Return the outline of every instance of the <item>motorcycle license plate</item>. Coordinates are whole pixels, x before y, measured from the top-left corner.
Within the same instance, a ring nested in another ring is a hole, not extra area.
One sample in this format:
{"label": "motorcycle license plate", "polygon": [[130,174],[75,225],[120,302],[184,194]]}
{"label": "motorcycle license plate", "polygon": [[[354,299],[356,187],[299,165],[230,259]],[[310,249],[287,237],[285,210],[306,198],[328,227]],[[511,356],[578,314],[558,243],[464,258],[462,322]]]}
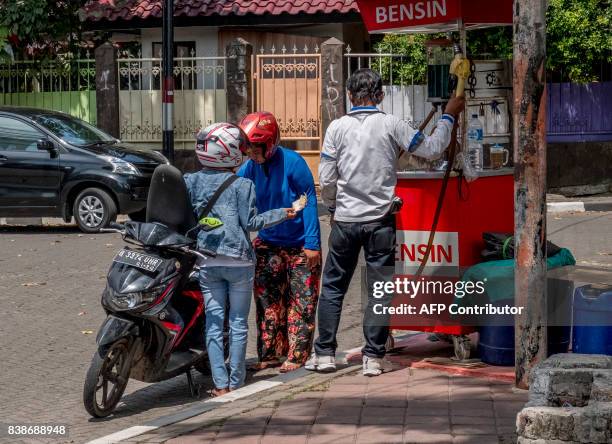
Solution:
{"label": "motorcycle license plate", "polygon": [[163,261],[162,259],[154,256],[127,249],[123,249],[117,253],[113,261],[116,262],[132,266],[150,272],[155,272],[159,267]]}

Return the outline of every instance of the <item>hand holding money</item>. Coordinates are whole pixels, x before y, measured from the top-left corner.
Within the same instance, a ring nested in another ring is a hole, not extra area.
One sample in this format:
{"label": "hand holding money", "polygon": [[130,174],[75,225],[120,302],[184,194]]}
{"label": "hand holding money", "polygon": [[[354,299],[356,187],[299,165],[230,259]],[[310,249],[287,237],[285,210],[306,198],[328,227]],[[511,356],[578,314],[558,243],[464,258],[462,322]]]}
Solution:
{"label": "hand holding money", "polygon": [[297,200],[292,203],[292,208],[297,212],[302,211],[305,207],[307,205],[308,199],[306,194],[304,192]]}

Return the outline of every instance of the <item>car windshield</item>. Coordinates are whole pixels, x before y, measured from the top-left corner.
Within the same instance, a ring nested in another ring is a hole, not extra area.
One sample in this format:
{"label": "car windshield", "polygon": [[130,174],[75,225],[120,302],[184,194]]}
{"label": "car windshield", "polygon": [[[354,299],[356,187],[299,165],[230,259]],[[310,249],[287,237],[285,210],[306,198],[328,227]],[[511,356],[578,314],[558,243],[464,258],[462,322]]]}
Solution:
{"label": "car windshield", "polygon": [[68,116],[56,114],[39,115],[33,116],[33,120],[46,128],[62,140],[70,144],[78,146],[84,146],[102,143],[106,144],[116,142],[116,139],[93,126],[79,119]]}

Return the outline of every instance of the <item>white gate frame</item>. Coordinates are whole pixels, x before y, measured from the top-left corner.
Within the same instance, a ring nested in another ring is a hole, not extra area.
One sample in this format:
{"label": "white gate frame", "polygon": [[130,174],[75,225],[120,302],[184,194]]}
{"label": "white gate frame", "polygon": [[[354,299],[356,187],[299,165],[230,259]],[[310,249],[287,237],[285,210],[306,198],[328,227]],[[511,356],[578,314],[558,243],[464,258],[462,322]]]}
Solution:
{"label": "white gate frame", "polygon": [[[175,82],[174,101],[174,125],[176,149],[193,149],[196,131],[217,121],[227,120],[227,96],[226,92],[227,82],[227,57],[221,56],[208,57],[175,57],[174,62],[174,78]],[[120,126],[121,138],[127,142],[161,145],[162,141],[161,121],[162,117],[162,94],[161,90],[162,78],[161,58],[118,58]]]}
{"label": "white gate frame", "polygon": [[[385,93],[385,97],[378,109],[407,121],[415,128],[419,127],[431,110],[431,105],[427,100],[427,85],[414,85],[414,79],[393,78],[393,66],[398,63],[402,64],[407,56],[400,54],[378,52],[366,53],[353,53],[348,45],[344,56],[346,57],[347,79],[356,69],[369,68],[379,73],[383,78],[383,89]],[[347,113],[350,109],[351,105],[347,94]],[[438,120],[434,118],[428,127],[432,126]],[[384,81],[386,72],[389,72],[388,81]]]}

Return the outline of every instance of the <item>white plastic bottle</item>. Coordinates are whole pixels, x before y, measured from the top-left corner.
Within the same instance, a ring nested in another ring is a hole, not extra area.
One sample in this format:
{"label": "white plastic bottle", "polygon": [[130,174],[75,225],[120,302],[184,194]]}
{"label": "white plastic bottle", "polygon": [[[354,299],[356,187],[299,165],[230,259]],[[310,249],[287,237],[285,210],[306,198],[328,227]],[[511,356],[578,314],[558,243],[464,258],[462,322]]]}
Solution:
{"label": "white plastic bottle", "polygon": [[470,163],[476,171],[483,171],[483,126],[479,119],[477,114],[472,114],[472,118],[469,122],[467,134],[468,142],[468,159]]}

